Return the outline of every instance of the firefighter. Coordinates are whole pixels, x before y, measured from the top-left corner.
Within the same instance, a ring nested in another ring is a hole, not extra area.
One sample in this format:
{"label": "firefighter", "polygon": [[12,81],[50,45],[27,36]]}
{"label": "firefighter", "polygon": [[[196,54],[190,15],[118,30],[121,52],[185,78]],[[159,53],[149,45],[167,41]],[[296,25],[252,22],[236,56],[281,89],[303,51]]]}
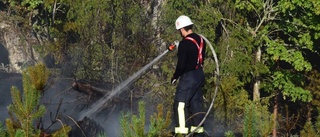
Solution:
{"label": "firefighter", "polygon": [[202,86],[203,88],[205,78],[203,70],[203,65],[205,54],[206,44],[203,38],[197,34],[192,31],[193,23],[189,17],[184,15],[180,15],[176,20],[175,25],[176,29],[180,32],[182,39],[179,43],[178,50],[178,60],[175,71],[171,80],[171,84],[173,84],[179,79],[178,86],[177,84],[174,100],[174,110],[175,132],[177,134],[187,134],[194,131],[194,136],[203,136],[204,129],[202,124],[196,131],[196,128],[203,118],[205,113],[202,111],[203,105],[203,99]]}

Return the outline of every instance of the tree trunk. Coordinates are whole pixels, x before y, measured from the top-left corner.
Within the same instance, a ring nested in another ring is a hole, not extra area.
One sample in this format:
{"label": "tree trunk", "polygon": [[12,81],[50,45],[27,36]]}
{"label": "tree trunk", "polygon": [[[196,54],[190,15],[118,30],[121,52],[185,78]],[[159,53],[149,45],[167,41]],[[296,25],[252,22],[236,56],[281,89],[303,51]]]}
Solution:
{"label": "tree trunk", "polygon": [[79,80],[80,81],[76,81],[72,83],[72,87],[73,89],[78,91],[82,93],[88,94],[89,96],[96,95],[102,95],[109,94],[109,91],[98,88],[86,82]]}
{"label": "tree trunk", "polygon": [[277,116],[278,110],[277,112],[278,108],[278,95],[275,96],[274,105],[273,112],[274,116],[273,121],[274,123],[273,128],[273,132],[272,136],[275,137],[277,137]]}
{"label": "tree trunk", "polygon": [[255,101],[260,99],[260,94],[259,90],[260,84],[260,80],[255,80],[255,82],[253,88],[253,100]]}
{"label": "tree trunk", "polygon": [[[260,99],[260,90],[259,92],[260,82],[259,75],[258,73],[255,77],[254,81],[253,90],[253,100],[255,101]],[[258,47],[256,54],[255,63],[256,61],[256,63],[261,61],[261,47]]]}

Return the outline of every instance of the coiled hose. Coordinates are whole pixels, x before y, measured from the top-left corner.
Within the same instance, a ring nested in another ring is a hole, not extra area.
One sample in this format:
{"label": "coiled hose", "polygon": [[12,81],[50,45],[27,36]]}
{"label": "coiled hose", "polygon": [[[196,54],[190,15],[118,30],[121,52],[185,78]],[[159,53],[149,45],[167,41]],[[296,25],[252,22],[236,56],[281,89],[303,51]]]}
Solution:
{"label": "coiled hose", "polygon": [[215,50],[214,51],[213,47],[210,42],[207,38],[200,34],[199,34],[206,42],[209,46],[212,52],[214,59],[216,67],[216,70],[215,75],[217,80],[216,83],[214,94],[213,98],[209,107],[204,117],[197,127],[190,133],[185,137],[190,137],[202,124],[203,126],[203,124],[210,112],[213,106],[216,96],[217,96],[218,88],[220,84],[220,78],[219,65],[217,56]]}

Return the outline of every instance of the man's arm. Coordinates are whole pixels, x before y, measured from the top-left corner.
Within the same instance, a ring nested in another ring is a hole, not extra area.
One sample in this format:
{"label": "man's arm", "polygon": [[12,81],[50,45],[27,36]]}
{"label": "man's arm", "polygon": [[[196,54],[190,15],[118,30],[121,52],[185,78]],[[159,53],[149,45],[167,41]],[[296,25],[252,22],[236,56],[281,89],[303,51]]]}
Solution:
{"label": "man's arm", "polygon": [[177,63],[175,72],[173,76],[174,79],[178,79],[183,73],[185,69],[186,65],[187,54],[187,50],[185,45],[183,45],[183,41],[182,43],[181,41],[178,47],[178,61]]}

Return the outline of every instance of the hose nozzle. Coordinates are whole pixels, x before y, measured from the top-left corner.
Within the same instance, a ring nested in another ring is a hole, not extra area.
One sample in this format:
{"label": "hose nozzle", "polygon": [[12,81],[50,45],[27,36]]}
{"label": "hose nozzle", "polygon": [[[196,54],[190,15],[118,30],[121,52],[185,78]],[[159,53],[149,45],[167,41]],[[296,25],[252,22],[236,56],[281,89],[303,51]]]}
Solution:
{"label": "hose nozzle", "polygon": [[170,51],[174,50],[176,46],[174,44],[170,44],[172,45],[169,45],[168,50]]}
{"label": "hose nozzle", "polygon": [[175,42],[174,40],[174,44],[173,42],[170,46],[169,44],[168,50],[171,51],[175,49],[177,46],[178,48],[179,43],[180,42],[176,40]]}

